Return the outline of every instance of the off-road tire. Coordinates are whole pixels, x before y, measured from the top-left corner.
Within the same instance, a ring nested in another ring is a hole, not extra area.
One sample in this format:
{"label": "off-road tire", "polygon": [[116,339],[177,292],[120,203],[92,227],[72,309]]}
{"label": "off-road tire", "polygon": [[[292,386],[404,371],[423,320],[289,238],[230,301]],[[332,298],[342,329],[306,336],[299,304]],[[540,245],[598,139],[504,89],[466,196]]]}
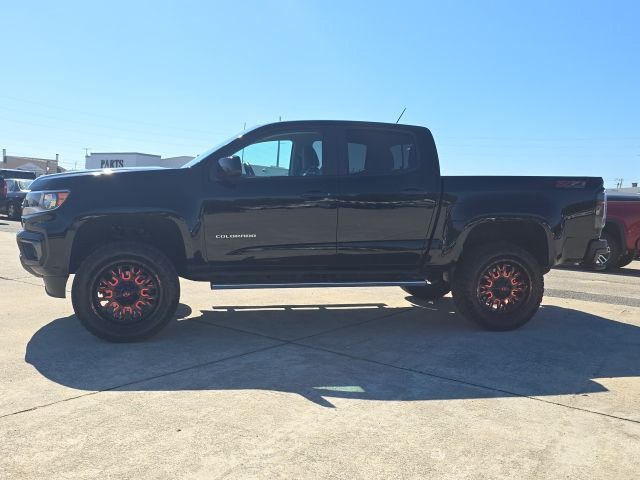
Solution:
{"label": "off-road tire", "polygon": [[[135,342],[152,336],[167,325],[176,312],[180,294],[180,285],[174,266],[162,252],[152,246],[132,241],[119,241],[102,246],[83,261],[77,271],[72,286],[72,304],[77,317],[87,330],[99,338],[112,342]],[[151,311],[146,316],[142,315],[140,320],[105,318],[105,310],[96,299],[99,285],[104,285],[105,272],[116,270],[118,265],[136,265],[152,279],[157,295],[153,302],[149,302]]]}
{"label": "off-road tire", "polygon": [[[452,284],[453,298],[459,313],[469,320],[477,323],[485,329],[493,331],[504,331],[516,329],[528,322],[538,310],[544,293],[544,280],[541,266],[531,254],[522,248],[506,242],[501,242],[472,248],[464,252],[464,256],[455,272]],[[512,310],[505,312],[494,311],[486,305],[480,297],[483,286],[483,280],[491,267],[500,264],[511,265],[523,274],[526,279],[527,287],[521,299],[514,302],[508,307]]]}

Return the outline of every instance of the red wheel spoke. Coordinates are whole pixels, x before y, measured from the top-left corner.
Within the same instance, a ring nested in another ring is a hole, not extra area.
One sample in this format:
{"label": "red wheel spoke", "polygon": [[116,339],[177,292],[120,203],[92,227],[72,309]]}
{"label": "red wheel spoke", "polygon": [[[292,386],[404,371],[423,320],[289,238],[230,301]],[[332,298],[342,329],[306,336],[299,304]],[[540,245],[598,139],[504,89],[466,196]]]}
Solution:
{"label": "red wheel spoke", "polygon": [[106,320],[127,323],[141,320],[152,314],[158,306],[159,289],[156,278],[151,271],[141,265],[130,263],[123,263],[110,266],[101,273],[93,287],[93,301],[97,312]]}
{"label": "red wheel spoke", "polygon": [[529,288],[529,282],[526,272],[517,264],[504,261],[490,266],[481,274],[478,289],[478,300],[488,309],[494,312],[505,313],[510,311],[519,306],[526,297],[527,292]]}

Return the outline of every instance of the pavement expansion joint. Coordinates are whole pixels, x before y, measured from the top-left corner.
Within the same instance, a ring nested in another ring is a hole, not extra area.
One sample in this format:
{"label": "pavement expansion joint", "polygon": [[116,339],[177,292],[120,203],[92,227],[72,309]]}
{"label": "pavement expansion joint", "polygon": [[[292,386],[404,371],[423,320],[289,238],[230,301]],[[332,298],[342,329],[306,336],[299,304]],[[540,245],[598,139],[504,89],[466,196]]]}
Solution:
{"label": "pavement expansion joint", "polygon": [[395,365],[359,356],[312,345],[304,344],[298,342],[314,337],[331,333],[336,331],[369,323],[400,314],[409,309],[403,309],[397,312],[356,323],[342,326],[329,330],[291,340],[286,340],[262,334],[200,320],[193,321],[213,327],[223,328],[246,334],[254,335],[280,342],[276,344],[198,364],[136,380],[108,388],[70,397],[57,401],[10,413],[0,416],[0,419],[32,411],[88,396],[119,389],[125,387],[173,375],[239,358],[288,345],[292,345],[341,356],[355,360],[361,361],[454,383],[519,398],[523,398],[573,410],[636,424],[640,424],[640,421],[628,418],[579,407],[569,405],[534,396],[526,395],[512,391],[475,383],[465,380],[444,376],[433,372]]}

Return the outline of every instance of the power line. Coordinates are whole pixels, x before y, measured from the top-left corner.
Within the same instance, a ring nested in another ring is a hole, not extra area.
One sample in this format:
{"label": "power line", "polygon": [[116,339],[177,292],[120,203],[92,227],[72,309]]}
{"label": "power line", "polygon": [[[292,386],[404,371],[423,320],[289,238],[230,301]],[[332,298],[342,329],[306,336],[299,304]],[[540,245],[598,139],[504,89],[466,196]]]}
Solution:
{"label": "power line", "polygon": [[[59,130],[77,134],[82,133],[86,136],[90,136],[129,141],[136,142],[143,142],[143,139],[128,137],[117,135],[103,134],[95,132],[85,131],[81,129],[74,129],[57,126],[47,125],[4,118],[0,118],[0,119],[9,123],[17,123],[41,128]],[[194,142],[188,145],[163,141],[161,140],[153,139],[153,143],[185,148],[193,149],[195,144],[200,143],[206,143],[204,140],[200,142]],[[158,134],[146,134],[156,137],[161,137],[164,135]],[[144,142],[148,142],[150,140],[144,140]]]}
{"label": "power line", "polygon": [[[43,119],[54,120],[57,122],[62,122],[72,124],[116,131],[124,131],[128,133],[133,133],[143,135],[160,135],[157,131],[153,132],[138,130],[133,130],[129,128],[89,122],[68,119],[54,116],[22,111],[1,106],[0,105],[0,110],[4,110],[10,112],[17,112],[23,115],[31,117],[39,117]],[[169,133],[162,133],[161,137],[172,137],[178,139],[190,141],[201,141],[205,140],[204,137],[187,137],[183,135],[176,135]],[[9,121],[20,121],[24,122],[24,120],[6,120]]]}
{"label": "power line", "polygon": [[36,105],[55,110],[67,111],[73,113],[79,113],[84,115],[107,119],[114,120],[120,123],[130,123],[155,127],[175,129],[196,133],[210,135],[211,132],[193,129],[188,129],[181,127],[151,123],[119,118],[96,113],[94,112],[89,112],[75,109],[71,109],[67,107],[55,106],[49,104],[2,95],[0,95],[0,98],[2,98],[14,101]]}

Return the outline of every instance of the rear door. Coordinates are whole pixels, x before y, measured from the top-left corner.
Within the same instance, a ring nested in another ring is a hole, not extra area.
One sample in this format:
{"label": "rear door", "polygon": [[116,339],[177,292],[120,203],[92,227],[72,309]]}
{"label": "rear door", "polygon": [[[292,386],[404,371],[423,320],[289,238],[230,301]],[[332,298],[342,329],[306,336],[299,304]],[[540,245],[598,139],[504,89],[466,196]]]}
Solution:
{"label": "rear door", "polygon": [[378,268],[403,271],[413,270],[418,266],[425,251],[428,233],[435,215],[440,190],[437,156],[431,135],[426,129],[421,129],[424,133],[407,128],[390,126],[386,128],[344,128],[341,133],[341,154],[337,241],[338,263],[345,268]]}

